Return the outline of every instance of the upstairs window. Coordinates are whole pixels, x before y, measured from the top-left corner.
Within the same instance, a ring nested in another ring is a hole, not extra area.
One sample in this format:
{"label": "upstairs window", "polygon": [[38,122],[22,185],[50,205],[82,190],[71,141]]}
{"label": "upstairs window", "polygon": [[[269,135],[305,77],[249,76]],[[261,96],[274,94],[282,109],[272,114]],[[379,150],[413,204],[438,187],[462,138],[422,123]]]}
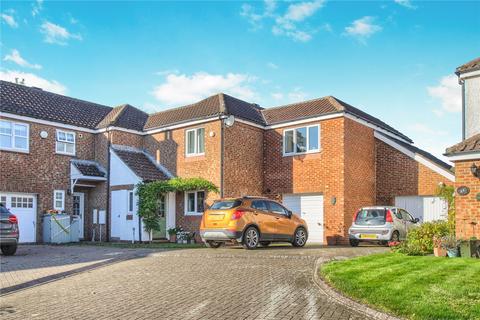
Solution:
{"label": "upstairs window", "polygon": [[198,128],[194,129],[186,130],[186,155],[189,156],[204,155],[205,153],[205,129],[203,128]]}
{"label": "upstairs window", "polygon": [[61,131],[63,130],[57,130],[56,135],[56,152],[60,154],[73,155],[75,155],[75,133],[73,132]]}
{"label": "upstairs window", "polygon": [[300,127],[299,128],[284,130],[284,136],[283,151],[284,155],[291,155],[318,152],[320,151],[320,132],[319,125],[312,126]]}
{"label": "upstairs window", "polygon": [[29,152],[29,125],[24,123],[20,123],[4,120],[0,120],[0,149],[16,151],[20,151]]}

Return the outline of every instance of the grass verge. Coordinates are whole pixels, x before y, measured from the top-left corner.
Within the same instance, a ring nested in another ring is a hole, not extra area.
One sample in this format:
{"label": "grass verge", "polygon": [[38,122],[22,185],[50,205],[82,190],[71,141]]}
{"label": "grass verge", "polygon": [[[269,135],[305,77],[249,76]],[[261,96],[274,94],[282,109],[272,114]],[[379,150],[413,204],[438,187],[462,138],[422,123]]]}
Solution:
{"label": "grass verge", "polygon": [[342,292],[358,301],[396,315],[410,319],[480,319],[480,261],[476,259],[468,259],[458,258],[452,259],[429,256],[408,256],[401,254],[388,253],[372,255],[343,261],[333,261],[321,266],[321,276],[330,284]]}

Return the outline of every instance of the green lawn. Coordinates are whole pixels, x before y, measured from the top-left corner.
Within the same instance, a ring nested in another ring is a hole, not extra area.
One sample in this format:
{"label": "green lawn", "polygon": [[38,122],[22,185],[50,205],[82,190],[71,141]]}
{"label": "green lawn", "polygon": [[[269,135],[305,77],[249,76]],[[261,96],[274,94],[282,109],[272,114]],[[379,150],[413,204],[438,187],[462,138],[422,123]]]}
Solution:
{"label": "green lawn", "polygon": [[405,318],[414,319],[480,319],[480,260],[458,258],[452,259],[429,256],[408,256],[400,254],[387,253],[362,257],[349,260],[329,262],[321,267],[321,276],[328,282],[346,295],[376,308]]}
{"label": "green lawn", "polygon": [[165,243],[159,243],[155,242],[151,243],[134,243],[134,244],[127,242],[80,242],[78,243],[69,243],[68,245],[94,246],[104,246],[120,248],[140,248],[163,249],[186,249],[199,248],[203,248],[206,246],[202,243],[190,244]]}

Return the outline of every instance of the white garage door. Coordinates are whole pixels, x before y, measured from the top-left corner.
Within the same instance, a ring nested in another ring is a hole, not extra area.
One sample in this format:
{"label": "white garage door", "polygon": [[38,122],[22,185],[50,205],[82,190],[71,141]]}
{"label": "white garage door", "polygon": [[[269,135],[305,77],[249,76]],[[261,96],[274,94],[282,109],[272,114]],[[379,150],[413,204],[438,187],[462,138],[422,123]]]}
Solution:
{"label": "white garage door", "polygon": [[296,214],[298,214],[306,221],[309,233],[308,243],[323,243],[324,228],[323,195],[319,194],[288,194],[283,196],[283,202],[285,206]]}
{"label": "white garage door", "polygon": [[438,220],[446,220],[448,217],[448,204],[446,200],[439,197],[431,196],[400,196],[395,198],[395,206],[402,208],[406,210],[416,218],[419,218],[421,222],[426,222]]}
{"label": "white garage door", "polygon": [[20,235],[19,242],[24,243],[30,243],[36,241],[36,218],[37,214],[36,205],[36,196],[29,194],[12,194],[0,193],[0,201],[4,206],[10,210],[10,212],[16,216],[18,220],[19,231]]}

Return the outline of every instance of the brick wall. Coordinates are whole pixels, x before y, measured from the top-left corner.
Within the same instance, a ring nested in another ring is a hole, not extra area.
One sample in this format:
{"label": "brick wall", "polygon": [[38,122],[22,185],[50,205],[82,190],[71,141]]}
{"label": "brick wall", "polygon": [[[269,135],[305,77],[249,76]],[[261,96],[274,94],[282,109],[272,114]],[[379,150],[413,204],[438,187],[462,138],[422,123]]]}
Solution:
{"label": "brick wall", "polygon": [[455,196],[456,212],[456,234],[458,239],[468,239],[474,236],[480,239],[480,201],[476,199],[477,195],[480,194],[480,179],[473,176],[470,170],[471,165],[474,163],[478,166],[480,166],[480,160],[460,161],[455,162],[455,172],[456,178],[455,187],[466,186],[470,188],[470,194],[463,196],[456,194]]}
{"label": "brick wall", "polygon": [[233,126],[225,129],[225,138],[224,142],[225,146],[224,181],[224,197],[234,197],[250,195],[257,196],[263,195],[263,129],[244,124],[237,121]]}

